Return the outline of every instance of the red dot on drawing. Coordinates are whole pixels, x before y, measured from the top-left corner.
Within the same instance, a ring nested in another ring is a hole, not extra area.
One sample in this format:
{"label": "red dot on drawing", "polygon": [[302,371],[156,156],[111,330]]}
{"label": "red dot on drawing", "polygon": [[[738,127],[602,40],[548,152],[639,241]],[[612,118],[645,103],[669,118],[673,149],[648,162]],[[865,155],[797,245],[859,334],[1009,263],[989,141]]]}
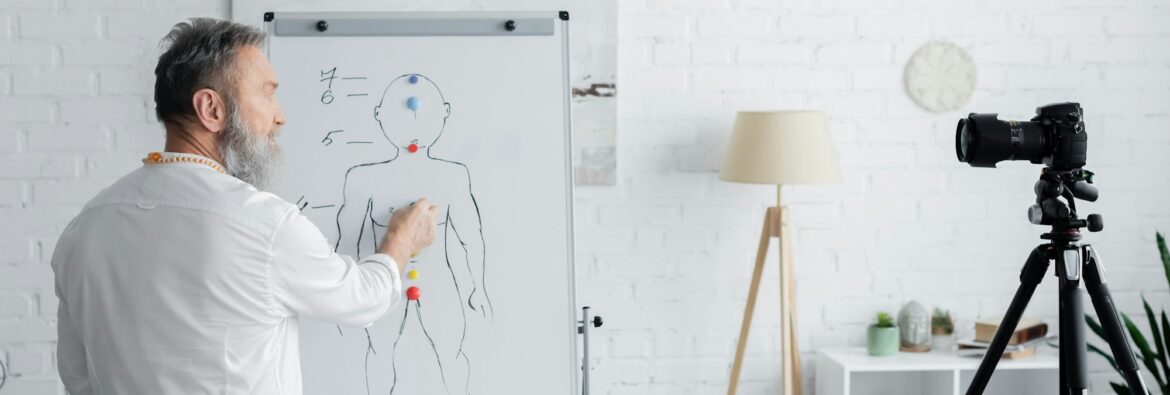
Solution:
{"label": "red dot on drawing", "polygon": [[414,153],[417,152],[418,148],[418,145],[416,144],[410,144],[407,148],[410,153]]}
{"label": "red dot on drawing", "polygon": [[415,286],[412,286],[407,289],[406,294],[409,300],[418,300],[420,296],[421,292],[419,288]]}

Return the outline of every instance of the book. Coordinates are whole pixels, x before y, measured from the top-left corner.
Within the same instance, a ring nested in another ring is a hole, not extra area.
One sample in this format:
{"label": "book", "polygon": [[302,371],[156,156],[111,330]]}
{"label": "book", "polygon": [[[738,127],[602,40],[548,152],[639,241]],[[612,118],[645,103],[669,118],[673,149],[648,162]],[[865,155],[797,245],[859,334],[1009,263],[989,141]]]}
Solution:
{"label": "book", "polygon": [[[1053,335],[1030,340],[1026,342],[1014,345],[1009,345],[1005,346],[1005,351],[1014,351],[1029,347],[1033,347],[1039,345],[1057,337]],[[956,341],[959,348],[978,349],[985,349],[990,346],[990,342],[979,341],[971,338]]]}
{"label": "book", "polygon": [[[1037,346],[1055,337],[1053,336],[1045,336],[1040,338],[1032,339],[1026,342],[1014,345],[1009,345],[1005,346],[1002,358],[1007,359],[1019,359],[1035,355]],[[991,343],[969,339],[965,339],[955,342],[958,346],[957,355],[962,356],[983,356]]]}
{"label": "book", "polygon": [[[1034,356],[1036,353],[1036,347],[1026,347],[1010,351],[1005,350],[1002,355],[1002,359],[1014,360]],[[978,357],[982,357],[986,352],[985,348],[960,348],[957,352],[957,356]]]}
{"label": "book", "polygon": [[[1021,318],[1007,344],[1014,345],[1045,337],[1048,332],[1048,325],[1039,319],[1029,318]],[[975,341],[990,342],[994,336],[1003,317],[993,317],[976,321],[975,328]]]}

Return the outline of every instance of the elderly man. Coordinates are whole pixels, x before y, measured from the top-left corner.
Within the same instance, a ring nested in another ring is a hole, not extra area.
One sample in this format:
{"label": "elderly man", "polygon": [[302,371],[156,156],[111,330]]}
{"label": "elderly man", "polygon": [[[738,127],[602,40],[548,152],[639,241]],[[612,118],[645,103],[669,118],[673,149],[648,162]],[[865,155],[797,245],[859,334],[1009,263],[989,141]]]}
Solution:
{"label": "elderly man", "polygon": [[298,317],[302,315],[348,325],[369,325],[402,299],[400,274],[409,258],[433,242],[436,210],[425,198],[394,214],[376,253],[356,261],[336,253],[317,228],[291,204],[266,191],[276,183],[281,154],[275,140],[284,119],[275,95],[278,84],[261,48],[265,34],[251,27],[207,18],[179,24],[163,40],[169,45],[157,63],[155,93],[157,116],[166,128],[165,152],[149,153],[142,167],[123,177],[90,201],[64,231],[52,257],[59,308],[58,370],[70,394],[302,393],[298,343]]}

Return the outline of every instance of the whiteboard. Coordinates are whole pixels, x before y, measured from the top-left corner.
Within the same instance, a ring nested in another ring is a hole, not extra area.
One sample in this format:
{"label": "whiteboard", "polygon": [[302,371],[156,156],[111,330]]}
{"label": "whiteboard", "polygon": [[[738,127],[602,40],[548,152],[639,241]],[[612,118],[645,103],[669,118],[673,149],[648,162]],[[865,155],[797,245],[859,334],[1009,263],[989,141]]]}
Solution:
{"label": "whiteboard", "polygon": [[391,213],[420,197],[428,197],[440,207],[435,243],[406,266],[419,277],[403,276],[403,288],[418,287],[420,298],[397,306],[368,328],[342,327],[305,318],[301,322],[301,360],[306,394],[422,394],[573,393],[577,379],[576,331],[572,252],[572,194],[566,13],[477,13],[278,13],[266,15],[267,53],[281,84],[277,93],[288,120],[279,138],[286,162],[285,183],[277,192],[317,224],[339,253],[359,257],[375,252]]}

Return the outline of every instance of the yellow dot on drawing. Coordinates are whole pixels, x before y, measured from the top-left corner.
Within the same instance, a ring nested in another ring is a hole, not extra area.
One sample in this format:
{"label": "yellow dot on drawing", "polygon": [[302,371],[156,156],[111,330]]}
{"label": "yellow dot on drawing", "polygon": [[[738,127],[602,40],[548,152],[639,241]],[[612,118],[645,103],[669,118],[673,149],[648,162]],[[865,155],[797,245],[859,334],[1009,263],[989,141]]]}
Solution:
{"label": "yellow dot on drawing", "polygon": [[414,280],[418,278],[419,274],[417,270],[410,270],[407,275],[407,276],[410,280]]}

